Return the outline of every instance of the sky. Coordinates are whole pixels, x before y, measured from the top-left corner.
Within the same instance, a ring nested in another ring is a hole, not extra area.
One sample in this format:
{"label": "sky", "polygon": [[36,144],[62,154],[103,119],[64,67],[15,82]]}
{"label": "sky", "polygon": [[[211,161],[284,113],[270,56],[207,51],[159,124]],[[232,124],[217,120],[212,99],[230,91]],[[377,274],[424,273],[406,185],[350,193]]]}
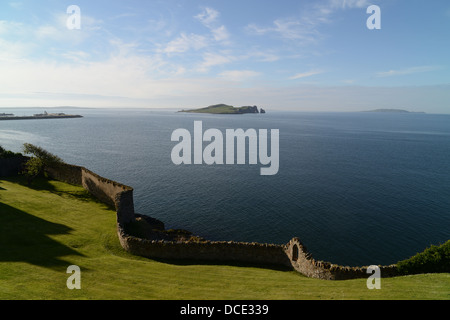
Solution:
{"label": "sky", "polygon": [[[42,0],[38,1],[2,0],[0,4],[0,107],[41,107],[74,106],[81,107],[192,108],[224,103],[236,106],[255,105],[271,110],[324,111],[358,111],[382,108],[393,108],[434,113],[450,113],[450,0],[321,0],[315,1],[293,0],[168,0],[128,1]],[[380,22],[380,29],[368,29],[367,21]],[[367,8],[373,4],[381,10],[377,17]],[[76,11],[67,9],[72,5],[79,7],[79,16]]]}

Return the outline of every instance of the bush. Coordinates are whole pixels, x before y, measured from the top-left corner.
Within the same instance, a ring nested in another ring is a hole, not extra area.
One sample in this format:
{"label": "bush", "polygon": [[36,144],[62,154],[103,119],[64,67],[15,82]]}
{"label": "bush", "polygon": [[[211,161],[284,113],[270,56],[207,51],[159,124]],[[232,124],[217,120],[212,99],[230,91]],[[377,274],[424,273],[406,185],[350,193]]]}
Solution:
{"label": "bush", "polygon": [[419,253],[412,257],[408,259],[401,261],[397,263],[397,267],[399,272],[404,275],[412,274],[429,273],[439,273],[450,272],[450,240],[445,243],[439,246],[435,246],[433,245],[429,248],[425,249],[422,253]]}
{"label": "bush", "polygon": [[27,177],[28,185],[38,176],[44,173],[46,168],[52,167],[56,167],[64,163],[58,156],[54,155],[40,147],[31,144],[25,143],[23,147],[23,153],[28,154],[34,155],[25,163],[25,169],[22,173]]}
{"label": "bush", "polygon": [[21,156],[23,155],[19,153],[15,153],[11,151],[5,150],[1,145],[0,148],[0,159],[11,158]]}

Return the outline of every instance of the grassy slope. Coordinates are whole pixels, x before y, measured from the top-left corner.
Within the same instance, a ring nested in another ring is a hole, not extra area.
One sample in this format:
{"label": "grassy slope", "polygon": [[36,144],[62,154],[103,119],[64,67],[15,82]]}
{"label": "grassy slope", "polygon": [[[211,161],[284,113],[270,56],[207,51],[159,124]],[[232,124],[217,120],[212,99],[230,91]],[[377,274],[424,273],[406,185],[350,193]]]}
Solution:
{"label": "grassy slope", "polygon": [[[0,180],[0,299],[185,299],[381,299],[450,299],[450,274],[431,274],[382,279],[382,290],[367,290],[365,279],[342,281],[327,281],[307,278],[293,271],[283,271],[259,268],[221,265],[164,263],[130,255],[122,250],[116,235],[114,211],[90,198],[82,188],[55,181],[41,181],[32,189],[18,183],[16,179]],[[81,268],[81,290],[69,290],[66,286],[66,268],[73,263]]]}
{"label": "grassy slope", "polygon": [[215,105],[204,108],[197,109],[191,110],[185,110],[182,112],[195,113],[200,113],[219,114],[240,114],[239,109],[242,109],[240,108],[236,108],[232,106],[223,104],[218,104],[220,105]]}

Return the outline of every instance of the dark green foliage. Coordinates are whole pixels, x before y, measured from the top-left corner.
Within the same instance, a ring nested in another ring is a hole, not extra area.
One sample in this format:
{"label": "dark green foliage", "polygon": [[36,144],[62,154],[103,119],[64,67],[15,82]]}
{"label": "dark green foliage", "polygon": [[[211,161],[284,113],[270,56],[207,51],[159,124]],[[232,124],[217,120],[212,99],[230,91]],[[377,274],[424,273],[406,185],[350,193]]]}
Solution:
{"label": "dark green foliage", "polygon": [[40,147],[28,143],[24,143],[23,150],[24,154],[29,154],[33,156],[25,163],[25,168],[23,173],[27,178],[29,186],[34,178],[44,173],[45,169],[49,167],[56,167],[64,163],[62,159],[57,156],[52,154]]}
{"label": "dark green foliage", "polygon": [[1,145],[0,148],[0,159],[11,158],[21,156],[21,154],[19,153],[15,153],[11,151],[7,150],[5,150]]}
{"label": "dark green foliage", "polygon": [[30,154],[37,158],[41,158],[45,165],[47,165],[59,164],[63,163],[62,159],[55,155],[54,155],[40,147],[33,145],[34,144],[25,143],[23,147],[23,150],[24,154]]}
{"label": "dark green foliage", "polygon": [[402,274],[406,275],[410,274],[431,273],[439,273],[450,272],[450,240],[445,243],[439,246],[435,246],[433,245],[430,247],[410,258],[397,263],[398,271]]}

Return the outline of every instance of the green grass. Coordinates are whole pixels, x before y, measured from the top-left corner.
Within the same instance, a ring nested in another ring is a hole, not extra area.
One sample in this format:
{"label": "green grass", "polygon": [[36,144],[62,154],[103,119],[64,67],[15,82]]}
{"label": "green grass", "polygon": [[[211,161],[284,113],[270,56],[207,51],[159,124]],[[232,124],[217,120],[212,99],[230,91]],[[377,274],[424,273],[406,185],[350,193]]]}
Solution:
{"label": "green grass", "polygon": [[249,107],[239,107],[237,108],[229,105],[223,104],[219,104],[203,108],[191,110],[184,110],[181,112],[194,113],[199,113],[220,114],[241,114],[248,113],[248,111]]}
{"label": "green grass", "polygon": [[184,110],[181,112],[196,113],[201,113],[222,114],[237,114],[238,110],[232,106],[222,104],[218,105],[210,106],[209,107],[192,110]]}
{"label": "green grass", "polygon": [[[107,206],[92,199],[82,188],[55,181],[40,180],[29,189],[19,178],[0,180],[0,299],[154,299],[171,300],[192,299],[196,300],[213,299],[295,300],[300,299],[450,299],[450,274],[428,274],[382,279],[381,290],[367,290],[366,279],[342,281],[329,281],[306,278],[296,272],[261,268],[252,266],[239,266],[192,263],[161,262],[130,255],[121,248],[116,233],[116,221],[115,212]],[[66,280],[70,276],[66,271],[69,265],[78,265],[81,269],[81,290],[69,290],[66,286]]]}

